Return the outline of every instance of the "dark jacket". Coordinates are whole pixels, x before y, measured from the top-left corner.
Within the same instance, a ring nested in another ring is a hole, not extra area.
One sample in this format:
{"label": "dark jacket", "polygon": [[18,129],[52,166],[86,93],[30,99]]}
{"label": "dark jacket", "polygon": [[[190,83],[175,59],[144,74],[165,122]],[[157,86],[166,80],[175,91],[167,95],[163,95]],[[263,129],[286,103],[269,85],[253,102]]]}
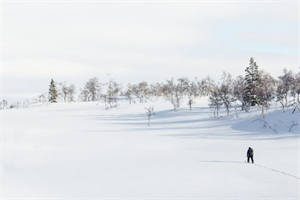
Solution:
{"label": "dark jacket", "polygon": [[247,152],[247,157],[250,157],[254,155],[253,149],[249,147],[248,151]]}

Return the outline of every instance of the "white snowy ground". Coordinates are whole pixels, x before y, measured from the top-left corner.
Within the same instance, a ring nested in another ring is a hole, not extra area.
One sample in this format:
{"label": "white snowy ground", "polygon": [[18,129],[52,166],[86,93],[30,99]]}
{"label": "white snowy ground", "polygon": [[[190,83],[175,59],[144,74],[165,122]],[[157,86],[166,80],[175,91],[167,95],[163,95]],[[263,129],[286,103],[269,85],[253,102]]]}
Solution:
{"label": "white snowy ground", "polygon": [[[156,113],[152,120],[151,127],[147,127],[144,106],[140,104],[129,105],[126,101],[117,108],[105,110],[103,104],[89,103],[55,104],[1,111],[0,126],[1,151],[0,158],[0,199],[23,200],[74,200],[166,200],[188,200],[192,199],[203,200],[233,199],[254,200],[300,199],[300,126],[293,127],[291,134],[287,131],[290,123],[300,121],[300,113],[294,114],[271,111],[265,116],[269,125],[276,128],[276,133],[269,128],[263,128],[257,113],[239,114],[239,118],[232,116],[213,119],[206,102],[197,104],[192,111],[183,108],[176,112],[170,110],[171,106],[166,103],[153,103]],[[245,164],[247,146],[254,147],[256,164]]]}

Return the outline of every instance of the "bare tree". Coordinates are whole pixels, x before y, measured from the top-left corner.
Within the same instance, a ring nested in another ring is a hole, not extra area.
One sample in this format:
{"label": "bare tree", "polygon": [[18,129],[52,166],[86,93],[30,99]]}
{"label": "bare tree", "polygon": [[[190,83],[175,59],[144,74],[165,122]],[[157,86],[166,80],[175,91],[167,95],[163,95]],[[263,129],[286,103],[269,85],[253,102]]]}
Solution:
{"label": "bare tree", "polygon": [[208,96],[214,87],[214,83],[215,84],[213,80],[208,76],[207,77],[199,81],[197,81],[198,88],[199,92],[199,95],[204,96]]}
{"label": "bare tree", "polygon": [[276,93],[276,101],[280,103],[282,108],[283,113],[285,110],[286,102],[285,104],[286,97],[285,99],[286,90],[284,88],[283,84],[281,84],[278,80],[277,84]]}
{"label": "bare tree", "polygon": [[152,85],[151,86],[151,94],[155,95],[156,96],[164,96],[164,91],[163,93],[165,83],[164,85],[164,83],[160,83],[158,82]]}
{"label": "bare tree", "polygon": [[126,92],[125,90],[124,94],[127,98],[129,102],[130,105],[132,103],[132,99],[133,97],[132,98],[133,94],[132,86],[133,85],[129,84],[127,86]]}
{"label": "bare tree", "polygon": [[269,108],[271,100],[274,98],[275,88],[275,79],[270,75],[262,71],[260,71],[259,74],[257,91],[256,92],[257,105],[261,107],[261,113],[263,117],[264,115],[264,113],[265,109]]}
{"label": "bare tree", "polygon": [[148,83],[145,81],[143,81],[139,83],[137,87],[137,93],[136,91],[137,96],[140,100],[140,103],[146,102],[145,101],[147,97],[149,92]]}
{"label": "bare tree", "polygon": [[191,82],[193,81],[189,82],[187,89],[187,90],[186,94],[187,92],[188,101],[189,109],[192,110],[192,104],[194,104],[194,101],[195,97],[199,96],[199,91],[197,85],[197,83],[195,82]]}
{"label": "bare tree", "polygon": [[107,85],[108,85],[106,95],[107,100],[110,107],[111,108],[117,105],[117,98],[119,93],[121,89],[119,84],[117,82],[110,80]]}
{"label": "bare tree", "polygon": [[59,83],[60,88],[60,92],[59,93],[62,97],[64,102],[68,101],[67,100],[68,92],[68,87],[65,82],[61,82],[63,83]]}
{"label": "bare tree", "polygon": [[222,78],[222,82],[220,86],[219,87],[219,95],[226,109],[227,115],[228,116],[230,112],[231,104],[236,101],[236,100],[233,95],[233,82],[231,74],[224,72],[223,73]]}
{"label": "bare tree", "polygon": [[177,80],[177,85],[180,98],[181,100],[186,94],[187,96],[188,92],[190,85],[189,86],[190,82],[188,78],[180,78],[178,79]]}
{"label": "bare tree", "polygon": [[245,83],[244,78],[243,76],[239,76],[234,80],[233,85],[233,94],[234,98],[238,100],[241,104],[241,110],[245,110],[246,108],[244,100],[244,96],[243,96],[245,88]]}
{"label": "bare tree", "polygon": [[140,82],[141,83],[131,85],[132,93],[132,94],[138,98],[140,103],[141,103],[145,102],[147,97],[149,93],[148,83],[144,81]]}
{"label": "bare tree", "polygon": [[284,106],[287,107],[288,105],[288,96],[294,82],[294,79],[292,71],[289,71],[286,69],[283,70],[283,75],[281,76],[279,76],[279,82],[278,87],[280,87],[280,94],[282,97],[284,101]]}
{"label": "bare tree", "polygon": [[151,97],[155,97],[162,96],[161,87],[162,87],[160,83],[154,83],[156,84],[152,84],[150,85],[148,95],[153,96]]}
{"label": "bare tree", "polygon": [[90,101],[89,98],[89,91],[85,88],[83,88],[80,93],[80,94],[79,98],[83,101]]}
{"label": "bare tree", "polygon": [[164,96],[173,106],[173,110],[176,111],[180,106],[180,102],[182,97],[181,97],[178,85],[175,83],[173,79],[169,80],[167,80],[167,82],[163,87],[163,92]]}
{"label": "bare tree", "polygon": [[4,99],[1,101],[0,102],[0,109],[7,109],[8,107],[8,101]]}
{"label": "bare tree", "polygon": [[294,79],[291,90],[291,93],[294,98],[294,103],[296,103],[300,104],[300,98],[299,100],[300,92],[300,72],[298,72],[294,77]]}
{"label": "bare tree", "polygon": [[38,99],[36,100],[40,103],[46,103],[47,101],[47,94],[42,94],[37,97]]}
{"label": "bare tree", "polygon": [[209,106],[214,109],[214,117],[219,117],[219,110],[220,108],[223,104],[223,102],[220,94],[220,90],[216,84],[211,90],[210,92],[209,99]]}
{"label": "bare tree", "polygon": [[73,84],[71,84],[68,88],[67,92],[68,90],[67,94],[69,95],[67,95],[68,99],[69,102],[73,102],[74,100],[75,89],[75,85]]}
{"label": "bare tree", "polygon": [[151,118],[154,113],[154,107],[152,106],[147,106],[149,107],[145,107],[147,117],[148,123],[147,122],[148,126],[150,126],[150,122]]}
{"label": "bare tree", "polygon": [[188,99],[188,103],[190,110],[192,109],[192,105],[194,102],[194,98],[199,95],[199,91],[198,88],[197,83],[194,82],[189,80],[188,78],[179,78],[178,81],[177,85],[179,93],[179,98],[177,98],[177,105],[178,103],[180,107],[180,100],[184,97],[186,96]]}
{"label": "bare tree", "polygon": [[84,101],[95,101],[99,99],[100,95],[100,84],[98,80],[99,79],[95,77],[90,79],[89,80],[85,85],[81,92],[81,99]]}
{"label": "bare tree", "polygon": [[[69,85],[65,82],[62,82],[58,84],[59,88],[58,89],[58,96],[60,96],[64,102],[69,102],[74,101],[75,85],[73,84]],[[83,93],[81,94],[84,101],[88,101],[89,93],[89,91],[86,87],[86,90],[81,92]]]}

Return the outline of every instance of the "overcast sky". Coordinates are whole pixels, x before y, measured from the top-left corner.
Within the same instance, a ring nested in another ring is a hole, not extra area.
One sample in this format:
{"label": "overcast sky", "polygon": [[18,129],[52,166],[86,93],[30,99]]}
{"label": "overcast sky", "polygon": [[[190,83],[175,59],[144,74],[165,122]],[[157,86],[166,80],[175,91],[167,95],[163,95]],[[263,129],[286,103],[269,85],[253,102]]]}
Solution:
{"label": "overcast sky", "polygon": [[192,78],[196,76],[202,78],[208,75],[214,78],[218,78],[224,70],[236,75],[243,74],[251,56],[255,58],[261,68],[275,76],[279,75],[284,67],[299,72],[299,50],[297,53],[297,37],[299,33],[299,14],[297,17],[297,0],[223,0],[212,1],[196,0],[163,0],[145,1],[130,0],[120,1],[110,0],[51,0],[6,0],[1,6],[1,41],[0,98],[15,99],[29,97],[46,92],[51,78],[58,82],[65,81],[69,83],[74,83],[78,87],[82,87],[84,81],[95,76],[102,81],[112,78],[123,83],[145,80],[150,81],[162,81],[169,78],[187,77]]}

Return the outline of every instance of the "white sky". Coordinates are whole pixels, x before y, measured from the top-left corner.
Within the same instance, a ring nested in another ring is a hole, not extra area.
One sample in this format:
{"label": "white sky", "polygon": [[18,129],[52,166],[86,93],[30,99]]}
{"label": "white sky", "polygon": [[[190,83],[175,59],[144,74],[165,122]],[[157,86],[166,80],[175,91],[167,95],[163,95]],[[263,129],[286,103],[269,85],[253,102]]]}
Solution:
{"label": "white sky", "polygon": [[297,37],[299,33],[299,18],[297,0],[262,0],[258,1],[240,0],[209,1],[205,0],[145,0],[141,1],[135,0],[116,1],[100,0],[6,0],[1,5],[1,38],[0,98],[16,99],[41,93],[47,92],[51,77],[59,82],[66,81],[70,83],[75,83],[77,87],[81,87],[86,80],[95,76],[102,81],[112,78],[123,83],[145,80],[152,82],[165,80],[172,77],[177,78],[182,76],[192,78],[196,76],[202,78],[208,75],[214,78],[220,77],[222,71],[228,71],[235,75],[243,74],[250,56],[254,57],[261,68],[275,76],[279,75],[284,67],[299,72],[299,50],[297,53]]}

